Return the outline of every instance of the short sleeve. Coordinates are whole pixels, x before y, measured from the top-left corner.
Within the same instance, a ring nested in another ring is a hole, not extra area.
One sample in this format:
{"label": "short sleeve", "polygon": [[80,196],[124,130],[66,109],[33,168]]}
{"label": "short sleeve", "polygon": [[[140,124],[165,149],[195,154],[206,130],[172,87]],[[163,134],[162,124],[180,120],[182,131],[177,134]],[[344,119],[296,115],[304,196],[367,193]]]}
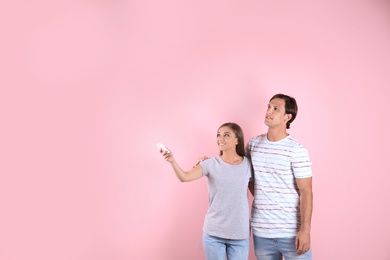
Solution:
{"label": "short sleeve", "polygon": [[203,176],[209,176],[210,172],[210,170],[212,167],[213,162],[212,158],[210,158],[205,160],[201,162],[200,161],[200,165],[202,169]]}
{"label": "short sleeve", "polygon": [[307,178],[312,177],[312,171],[311,166],[312,164],[309,157],[307,149],[303,147],[299,147],[294,153],[291,159],[291,163],[293,172],[295,178]]}
{"label": "short sleeve", "polygon": [[251,151],[252,149],[253,137],[247,144],[245,148],[246,154],[246,155],[250,160],[251,156]]}

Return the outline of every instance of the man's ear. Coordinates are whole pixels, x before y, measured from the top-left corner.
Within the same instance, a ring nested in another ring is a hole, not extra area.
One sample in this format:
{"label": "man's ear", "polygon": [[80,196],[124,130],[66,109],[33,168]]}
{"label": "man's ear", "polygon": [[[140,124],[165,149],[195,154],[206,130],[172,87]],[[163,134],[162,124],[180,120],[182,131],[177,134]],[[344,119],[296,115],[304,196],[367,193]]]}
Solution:
{"label": "man's ear", "polygon": [[292,118],[292,114],[286,114],[286,118],[285,122],[287,122]]}

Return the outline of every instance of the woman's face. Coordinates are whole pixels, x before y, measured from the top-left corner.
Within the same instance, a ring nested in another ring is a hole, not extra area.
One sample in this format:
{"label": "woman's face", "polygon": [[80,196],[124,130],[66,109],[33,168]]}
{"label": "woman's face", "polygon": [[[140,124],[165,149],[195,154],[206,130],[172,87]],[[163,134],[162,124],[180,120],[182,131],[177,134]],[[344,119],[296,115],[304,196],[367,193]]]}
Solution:
{"label": "woman's face", "polygon": [[238,143],[238,139],[235,135],[235,134],[231,128],[226,126],[220,127],[217,133],[217,144],[220,150],[223,151],[227,151],[230,149],[234,149],[235,151],[236,146]]}

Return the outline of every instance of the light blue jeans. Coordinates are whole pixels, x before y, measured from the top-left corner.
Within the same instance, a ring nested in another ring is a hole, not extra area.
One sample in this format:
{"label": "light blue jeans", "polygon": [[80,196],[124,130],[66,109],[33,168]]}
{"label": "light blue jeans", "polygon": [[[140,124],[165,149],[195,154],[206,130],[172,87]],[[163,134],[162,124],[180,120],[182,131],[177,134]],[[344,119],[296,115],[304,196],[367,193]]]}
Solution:
{"label": "light blue jeans", "polygon": [[203,245],[207,260],[226,260],[226,256],[228,260],[248,260],[249,251],[250,239],[237,240],[231,239],[227,239],[211,236],[204,233],[203,236]]}
{"label": "light blue jeans", "polygon": [[310,249],[306,253],[299,255],[297,254],[295,246],[295,237],[281,238],[264,238],[253,236],[254,242],[254,247],[257,260],[283,260],[282,256],[286,260],[312,260],[312,250]]}

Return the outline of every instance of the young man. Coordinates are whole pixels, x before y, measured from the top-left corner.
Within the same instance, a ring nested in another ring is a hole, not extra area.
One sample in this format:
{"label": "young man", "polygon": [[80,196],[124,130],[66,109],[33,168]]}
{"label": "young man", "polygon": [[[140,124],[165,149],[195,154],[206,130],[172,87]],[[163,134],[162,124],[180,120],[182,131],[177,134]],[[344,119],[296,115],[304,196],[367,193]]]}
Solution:
{"label": "young man", "polygon": [[270,99],[265,117],[265,123],[268,127],[268,132],[251,139],[246,147],[247,155],[251,158],[254,170],[254,186],[252,181],[251,189],[254,199],[252,211],[252,228],[254,241],[255,253],[258,260],[281,260],[283,256],[285,260],[301,259],[312,260],[312,252],[310,244],[310,234],[313,199],[312,190],[312,179],[311,162],[306,149],[295,139],[286,132],[297,115],[298,108],[295,99],[283,94],[277,94]]}

